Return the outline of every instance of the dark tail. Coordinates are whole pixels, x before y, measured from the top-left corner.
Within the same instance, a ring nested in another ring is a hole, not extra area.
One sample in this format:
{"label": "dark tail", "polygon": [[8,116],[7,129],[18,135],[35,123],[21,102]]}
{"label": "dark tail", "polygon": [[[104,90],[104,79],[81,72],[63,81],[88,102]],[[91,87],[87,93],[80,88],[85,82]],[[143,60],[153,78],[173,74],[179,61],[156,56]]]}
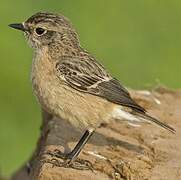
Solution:
{"label": "dark tail", "polygon": [[152,122],[156,124],[169,131],[175,134],[176,132],[176,130],[170,126],[164,123],[153,117],[152,117],[149,115],[145,113],[146,114],[135,112],[134,114],[141,118],[143,118],[143,119],[152,123]]}

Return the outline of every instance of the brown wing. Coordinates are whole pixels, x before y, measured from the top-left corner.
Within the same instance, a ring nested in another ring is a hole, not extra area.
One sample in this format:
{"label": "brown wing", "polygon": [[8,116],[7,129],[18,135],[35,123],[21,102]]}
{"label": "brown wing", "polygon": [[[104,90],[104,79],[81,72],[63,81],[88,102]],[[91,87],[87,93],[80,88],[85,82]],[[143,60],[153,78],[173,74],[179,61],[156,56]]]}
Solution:
{"label": "brown wing", "polygon": [[121,105],[129,107],[140,112],[145,112],[145,109],[138,105],[130,96],[129,92],[121,85],[119,81],[114,78],[113,78],[105,71],[104,67],[97,62],[93,59],[83,59],[77,58],[63,57],[56,66],[57,71],[57,75],[67,83],[73,88],[79,91],[92,94],[106,99],[111,102]]}

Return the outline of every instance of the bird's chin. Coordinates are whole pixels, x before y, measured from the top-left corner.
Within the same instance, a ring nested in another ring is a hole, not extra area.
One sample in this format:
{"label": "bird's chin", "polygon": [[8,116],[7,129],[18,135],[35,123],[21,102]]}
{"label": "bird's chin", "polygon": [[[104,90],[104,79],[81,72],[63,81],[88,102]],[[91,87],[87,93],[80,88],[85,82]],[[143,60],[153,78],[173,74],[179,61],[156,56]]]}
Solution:
{"label": "bird's chin", "polygon": [[37,42],[32,39],[29,35],[25,33],[25,38],[28,44],[31,48],[35,49],[39,48],[39,46]]}

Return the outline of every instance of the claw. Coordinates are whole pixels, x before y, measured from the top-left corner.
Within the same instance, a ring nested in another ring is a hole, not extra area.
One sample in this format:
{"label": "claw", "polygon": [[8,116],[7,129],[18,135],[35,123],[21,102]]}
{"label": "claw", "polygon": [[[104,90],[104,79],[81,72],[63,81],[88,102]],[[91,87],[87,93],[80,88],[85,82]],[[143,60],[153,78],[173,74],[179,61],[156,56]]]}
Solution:
{"label": "claw", "polygon": [[48,151],[45,153],[53,157],[64,159],[66,159],[66,156],[68,156],[60,151],[61,150],[56,149],[52,152],[53,151]]}
{"label": "claw", "polygon": [[74,159],[69,158],[69,154],[65,154],[60,151],[57,149],[52,152],[50,151],[49,151],[45,153],[49,155],[53,158],[49,160],[44,161],[47,163],[49,163],[53,165],[52,167],[56,167],[54,166],[60,167],[71,168],[79,170],[89,170],[93,171],[93,167],[92,163],[87,160],[80,159],[78,158],[74,160]]}

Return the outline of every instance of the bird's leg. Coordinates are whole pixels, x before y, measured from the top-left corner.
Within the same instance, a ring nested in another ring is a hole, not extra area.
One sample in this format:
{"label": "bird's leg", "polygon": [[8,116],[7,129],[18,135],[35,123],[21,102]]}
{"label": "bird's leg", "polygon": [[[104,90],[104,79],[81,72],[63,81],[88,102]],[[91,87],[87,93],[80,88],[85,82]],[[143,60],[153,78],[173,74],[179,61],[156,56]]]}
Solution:
{"label": "bird's leg", "polygon": [[[64,162],[60,164],[58,161],[56,162],[56,159],[53,159],[55,162],[54,164],[57,166],[63,166],[70,167],[78,169],[92,169],[91,167],[91,163],[89,161],[83,160],[77,158],[83,148],[92,135],[94,131],[95,130],[89,129],[88,131],[87,129],[79,141],[71,152],[67,154],[63,154],[61,151],[57,150],[56,150],[53,152],[51,152],[47,153],[54,157],[59,158],[65,159],[65,161]],[[89,168],[84,168],[83,166],[87,166]]]}

